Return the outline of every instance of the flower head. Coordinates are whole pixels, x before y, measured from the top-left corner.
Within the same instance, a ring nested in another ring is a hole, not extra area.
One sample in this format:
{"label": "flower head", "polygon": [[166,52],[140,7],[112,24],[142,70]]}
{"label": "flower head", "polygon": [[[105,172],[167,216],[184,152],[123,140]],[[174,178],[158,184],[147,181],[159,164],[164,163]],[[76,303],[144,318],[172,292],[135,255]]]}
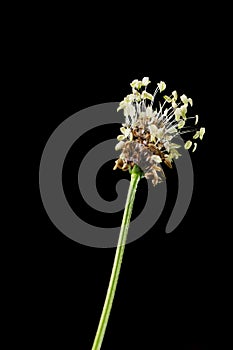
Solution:
{"label": "flower head", "polygon": [[[119,158],[116,162],[114,169],[121,168],[123,171],[132,169],[135,164],[141,168],[146,178],[152,180],[153,186],[162,181],[160,175],[164,175],[161,165],[163,163],[172,169],[172,162],[181,155],[178,150],[181,146],[177,144],[173,140],[181,134],[194,131],[193,140],[188,140],[183,147],[187,150],[191,148],[194,153],[197,146],[196,139],[202,139],[206,129],[202,126],[198,131],[196,125],[198,122],[198,115],[191,117],[187,116],[188,108],[192,107],[193,103],[192,99],[183,94],[179,98],[177,91],[173,91],[170,95],[163,95],[163,101],[158,103],[156,108],[153,107],[157,93],[162,93],[166,88],[165,82],[161,81],[158,83],[153,95],[147,91],[147,87],[150,82],[149,77],[145,77],[140,81],[136,79],[130,84],[132,88],[132,93],[128,95],[121,101],[117,110],[123,110],[125,118],[121,128],[121,135],[117,136],[118,142],[115,149],[121,151]],[[193,123],[194,127],[190,128],[188,125],[190,121],[194,121]]]}

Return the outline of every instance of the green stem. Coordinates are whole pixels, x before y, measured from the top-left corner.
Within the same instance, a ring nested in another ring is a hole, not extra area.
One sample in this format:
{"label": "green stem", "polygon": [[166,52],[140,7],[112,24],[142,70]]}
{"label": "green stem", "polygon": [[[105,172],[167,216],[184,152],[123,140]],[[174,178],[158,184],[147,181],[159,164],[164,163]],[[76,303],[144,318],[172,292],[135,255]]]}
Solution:
{"label": "green stem", "polygon": [[101,316],[96,334],[92,348],[92,350],[100,350],[108,322],[111,310],[116,289],[119,277],[125,246],[129,227],[137,186],[140,179],[142,173],[139,167],[135,166],[131,172],[131,180],[127,196],[124,213],[123,217],[116,251],[113,266],[108,288]]}

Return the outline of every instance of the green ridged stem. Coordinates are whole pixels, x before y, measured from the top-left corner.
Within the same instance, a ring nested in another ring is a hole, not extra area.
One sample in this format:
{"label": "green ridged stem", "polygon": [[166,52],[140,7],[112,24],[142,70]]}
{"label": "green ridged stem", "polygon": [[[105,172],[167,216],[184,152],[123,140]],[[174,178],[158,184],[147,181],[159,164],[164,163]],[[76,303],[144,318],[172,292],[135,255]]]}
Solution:
{"label": "green ridged stem", "polygon": [[135,165],[131,171],[131,179],[126,201],[120,232],[117,246],[111,275],[107,292],[102,312],[97,330],[93,344],[92,350],[100,350],[104,337],[110,314],[115,294],[118,281],[123,258],[130,222],[136,192],[137,186],[139,181],[142,176],[142,172],[140,168]]}

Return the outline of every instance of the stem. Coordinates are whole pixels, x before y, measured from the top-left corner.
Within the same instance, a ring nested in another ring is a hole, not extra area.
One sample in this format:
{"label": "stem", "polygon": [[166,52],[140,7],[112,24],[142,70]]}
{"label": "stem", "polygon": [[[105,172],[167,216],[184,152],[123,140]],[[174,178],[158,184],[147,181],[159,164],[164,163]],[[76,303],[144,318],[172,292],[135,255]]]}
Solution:
{"label": "stem", "polygon": [[113,265],[112,271],[106,296],[101,316],[96,334],[92,348],[92,350],[100,350],[108,322],[111,310],[116,289],[119,277],[126,241],[134,202],[137,186],[140,179],[142,173],[139,167],[135,165],[131,173],[131,180],[127,196],[121,227],[118,242]]}

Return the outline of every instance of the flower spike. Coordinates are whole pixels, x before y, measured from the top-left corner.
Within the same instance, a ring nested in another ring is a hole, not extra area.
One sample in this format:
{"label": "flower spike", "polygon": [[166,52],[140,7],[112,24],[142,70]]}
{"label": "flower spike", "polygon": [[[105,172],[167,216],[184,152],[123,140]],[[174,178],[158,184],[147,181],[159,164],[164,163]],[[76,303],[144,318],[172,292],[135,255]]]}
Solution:
{"label": "flower spike", "polygon": [[[171,168],[173,159],[179,159],[180,153],[176,150],[180,146],[172,141],[179,135],[194,130],[193,139],[198,139],[202,140],[206,130],[203,126],[197,131],[195,126],[198,122],[198,114],[193,117],[188,117],[188,109],[193,106],[193,100],[184,94],[179,97],[176,89],[169,95],[163,95],[163,103],[159,102],[159,106],[153,110],[153,105],[155,97],[158,92],[162,93],[166,88],[166,83],[162,81],[158,83],[153,95],[146,90],[147,87],[150,82],[149,77],[145,77],[141,80],[136,79],[131,82],[132,93],[126,96],[120,103],[117,111],[122,109],[125,117],[125,121],[120,129],[122,134],[116,138],[119,142],[116,146],[116,150],[120,150],[121,153],[114,169],[119,168],[123,170],[131,170],[136,165],[141,168],[146,178],[151,179],[154,185],[163,180],[158,174],[163,175],[163,171],[161,165],[163,163]],[[197,143],[189,140],[185,143],[184,148],[188,150],[193,146],[192,153],[197,149]],[[194,128],[189,129],[188,121],[194,119]]]}

